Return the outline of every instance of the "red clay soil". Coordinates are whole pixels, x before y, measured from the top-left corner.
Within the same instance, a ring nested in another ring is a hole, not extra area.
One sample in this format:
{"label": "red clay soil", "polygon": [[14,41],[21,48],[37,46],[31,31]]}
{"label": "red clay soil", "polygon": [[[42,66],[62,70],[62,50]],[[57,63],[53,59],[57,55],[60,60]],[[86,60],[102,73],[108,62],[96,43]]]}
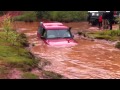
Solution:
{"label": "red clay soil", "polygon": [[21,79],[21,77],[23,73],[23,72],[14,68],[15,69],[10,70],[8,76],[6,76],[10,79]]}

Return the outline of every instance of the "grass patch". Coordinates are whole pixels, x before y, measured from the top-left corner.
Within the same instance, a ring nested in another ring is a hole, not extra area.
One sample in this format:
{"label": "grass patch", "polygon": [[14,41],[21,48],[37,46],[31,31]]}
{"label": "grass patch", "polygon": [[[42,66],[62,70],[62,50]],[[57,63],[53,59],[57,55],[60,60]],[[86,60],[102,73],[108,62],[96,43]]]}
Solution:
{"label": "grass patch", "polygon": [[29,70],[35,67],[37,67],[38,61],[39,60],[37,60],[32,56],[30,52],[27,51],[24,47],[16,46],[11,45],[9,41],[4,40],[4,33],[2,32],[0,32],[0,61],[4,62],[5,63],[10,67],[15,68],[13,67],[18,68],[20,68],[25,71]]}
{"label": "grass patch", "polygon": [[20,48],[19,53],[21,54],[18,54],[18,50],[16,48],[9,46],[0,46],[0,51],[3,51],[1,52],[0,53],[0,58],[2,58],[2,62],[3,61],[7,63],[12,66],[16,66],[14,67],[18,66],[19,68],[19,66],[24,67],[26,65],[32,66],[32,67],[36,65],[37,64],[37,60],[33,60],[30,55],[28,51],[27,52],[24,48]]}
{"label": "grass patch", "polygon": [[36,75],[32,73],[28,72],[27,72],[23,74],[22,77],[24,79],[38,79],[40,78]]}
{"label": "grass patch", "polygon": [[106,31],[103,31],[91,33],[86,34],[90,37],[93,37],[95,39],[103,39],[111,41],[114,41],[119,40],[120,36],[120,30],[110,30]]}
{"label": "grass patch", "polygon": [[115,46],[115,48],[116,48],[120,49],[120,42],[117,42]]}
{"label": "grass patch", "polygon": [[57,73],[50,71],[43,71],[43,73],[45,76],[46,77],[47,77],[51,79],[62,79],[63,77],[63,76]]}
{"label": "grass patch", "polygon": [[[2,25],[3,29],[2,31],[1,29],[0,36],[0,63],[4,63],[5,65],[2,66],[7,67],[8,70],[8,71],[13,68],[18,68],[22,70],[22,71],[26,71],[26,72],[30,71],[34,68],[38,67],[38,60],[36,60],[34,56],[28,51],[24,48],[27,46],[28,46],[27,38],[26,38],[25,34],[21,34],[17,33],[14,29],[13,31],[12,24],[12,22],[9,17],[7,20],[7,17],[4,21],[3,23],[2,21],[3,27]],[[2,65],[0,65],[0,69],[1,67],[0,72],[0,78],[4,78],[4,75],[7,79],[6,72],[7,70],[4,70],[4,68],[1,68]],[[30,76],[29,73],[28,75]]]}

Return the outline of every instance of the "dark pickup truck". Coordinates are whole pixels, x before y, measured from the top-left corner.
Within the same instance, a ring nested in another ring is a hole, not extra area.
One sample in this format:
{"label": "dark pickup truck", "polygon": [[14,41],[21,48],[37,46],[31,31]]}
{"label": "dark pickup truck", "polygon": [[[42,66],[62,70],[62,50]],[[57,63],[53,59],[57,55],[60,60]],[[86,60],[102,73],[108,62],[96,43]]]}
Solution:
{"label": "dark pickup truck", "polygon": [[[88,14],[88,18],[87,18],[89,22],[90,23],[92,24],[90,25],[98,25],[98,20],[99,16],[103,14],[105,11],[89,11]],[[119,22],[115,19],[120,16],[120,11],[116,11],[116,13],[114,15],[114,19],[113,23],[117,23]],[[109,13],[109,11],[106,12]]]}
{"label": "dark pickup truck", "polygon": [[98,20],[99,16],[103,14],[105,12],[103,11],[89,11],[88,15],[88,19],[89,23],[91,23],[93,25],[98,25]]}

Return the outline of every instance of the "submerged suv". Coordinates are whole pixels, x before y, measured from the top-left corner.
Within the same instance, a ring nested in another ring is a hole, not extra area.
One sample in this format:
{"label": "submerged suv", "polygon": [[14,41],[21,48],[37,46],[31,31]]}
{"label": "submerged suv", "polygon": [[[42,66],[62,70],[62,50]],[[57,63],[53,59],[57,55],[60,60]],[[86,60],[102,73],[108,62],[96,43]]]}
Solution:
{"label": "submerged suv", "polygon": [[43,40],[45,44],[52,46],[72,46],[77,44],[75,40],[74,41],[73,36],[70,30],[72,29],[66,26],[61,23],[42,23],[41,21],[37,34],[38,38],[42,39]]}

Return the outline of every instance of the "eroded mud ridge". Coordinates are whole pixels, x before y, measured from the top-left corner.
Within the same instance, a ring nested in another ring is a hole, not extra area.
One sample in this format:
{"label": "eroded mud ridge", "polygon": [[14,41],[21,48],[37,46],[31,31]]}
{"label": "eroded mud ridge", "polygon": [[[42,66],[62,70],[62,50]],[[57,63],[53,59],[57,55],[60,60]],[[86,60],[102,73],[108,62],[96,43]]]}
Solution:
{"label": "eroded mud ridge", "polygon": [[[18,32],[22,32],[26,34],[28,38],[29,43],[31,44],[30,47],[30,51],[35,55],[38,57],[40,57],[46,59],[51,62],[51,65],[47,65],[47,66],[43,68],[46,70],[53,71],[71,79],[103,79],[116,78],[120,78],[120,50],[114,48],[114,45],[108,44],[101,42],[97,42],[81,39],[79,37],[75,36],[75,38],[78,43],[78,45],[71,47],[54,47],[46,46],[42,41],[37,38],[37,35],[36,35],[39,23],[38,22],[32,23],[15,22],[15,26]],[[71,24],[69,23],[65,25],[71,26]],[[78,26],[73,26],[73,28],[76,28]],[[76,24],[80,27],[79,23]],[[90,27],[86,27],[87,30]],[[76,32],[74,29],[72,32]],[[33,43],[36,46],[32,46]]]}

